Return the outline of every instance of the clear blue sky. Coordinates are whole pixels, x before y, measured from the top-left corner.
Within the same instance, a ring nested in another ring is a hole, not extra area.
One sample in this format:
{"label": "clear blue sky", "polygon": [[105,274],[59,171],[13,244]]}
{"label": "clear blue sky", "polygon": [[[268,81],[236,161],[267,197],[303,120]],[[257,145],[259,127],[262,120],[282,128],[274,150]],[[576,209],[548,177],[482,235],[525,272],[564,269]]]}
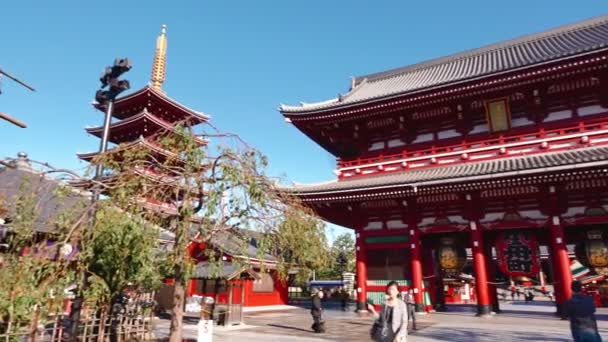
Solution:
{"label": "clear blue sky", "polygon": [[0,121],[0,157],[13,156],[19,151],[27,151],[32,158],[63,167],[82,170],[86,165],[75,157],[76,152],[96,151],[99,141],[85,133],[84,127],[101,125],[102,115],[90,106],[102,68],[119,56],[129,57],[135,66],[127,75],[134,90],[144,86],[149,78],[156,37],[162,24],[167,24],[169,41],[167,79],[164,88],[170,96],[190,107],[207,113],[221,130],[234,132],[269,156],[271,162],[270,173],[300,182],[315,182],[333,178],[334,159],[293,127],[286,123],[276,109],[279,103],[311,102],[328,99],[348,90],[350,77],[406,65],[595,16],[608,13],[608,2],[600,0],[521,0],[500,2],[473,0],[451,1],[386,1],[340,0],[274,1],[268,0],[214,1],[192,0],[166,1],[100,1],[62,0],[48,1],[3,1],[0,5],[0,67],[33,85],[38,91],[31,93],[7,79],[3,80],[0,110],[26,121],[30,128],[21,129]]}

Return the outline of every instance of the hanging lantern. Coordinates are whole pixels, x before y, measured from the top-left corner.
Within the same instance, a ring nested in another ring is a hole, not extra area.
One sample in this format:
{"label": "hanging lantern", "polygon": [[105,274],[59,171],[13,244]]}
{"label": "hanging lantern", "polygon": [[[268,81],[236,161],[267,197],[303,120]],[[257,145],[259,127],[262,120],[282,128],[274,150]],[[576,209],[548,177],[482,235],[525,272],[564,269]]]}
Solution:
{"label": "hanging lantern", "polygon": [[466,251],[464,247],[457,245],[455,239],[451,238],[441,238],[439,247],[437,250],[437,259],[442,270],[447,274],[457,274],[461,271],[464,266],[466,262]]}
{"label": "hanging lantern", "polygon": [[595,269],[608,267],[608,244],[603,239],[602,232],[598,230],[587,231],[587,240],[576,245],[575,252],[578,260],[584,265]]}
{"label": "hanging lantern", "polygon": [[538,242],[535,235],[530,232],[524,231],[511,231],[498,234],[496,242],[496,246],[498,266],[503,274],[514,277],[519,276],[530,276],[538,274],[540,270],[540,262]]}

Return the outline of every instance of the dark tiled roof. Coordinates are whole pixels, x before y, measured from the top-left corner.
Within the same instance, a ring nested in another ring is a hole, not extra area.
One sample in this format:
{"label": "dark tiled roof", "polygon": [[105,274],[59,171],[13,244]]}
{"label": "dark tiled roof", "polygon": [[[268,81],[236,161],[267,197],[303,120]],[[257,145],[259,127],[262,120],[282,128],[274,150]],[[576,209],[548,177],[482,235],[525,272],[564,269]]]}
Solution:
{"label": "dark tiled roof", "polygon": [[250,230],[241,229],[236,231],[232,230],[227,230],[216,233],[211,239],[211,243],[232,256],[241,256],[254,259],[261,259],[265,261],[276,261],[275,257],[268,254],[262,255],[258,255],[258,249],[256,245],[256,237],[261,233]]}
{"label": "dark tiled roof", "polygon": [[537,173],[549,171],[554,168],[578,168],[594,166],[598,164],[608,167],[608,147],[594,147],[565,151],[508,158],[479,162],[473,162],[449,166],[437,167],[401,172],[378,176],[366,176],[317,184],[303,185],[297,185],[287,189],[292,192],[303,195],[327,194],[386,187],[397,187],[404,184],[422,186],[438,185],[451,182],[462,182],[473,177],[483,179],[528,173]]}
{"label": "dark tiled roof", "polygon": [[253,271],[249,266],[245,265],[239,265],[232,262],[222,262],[217,264],[211,264],[207,262],[199,262],[196,266],[193,276],[195,278],[210,278],[212,279],[216,278],[225,279],[229,280],[240,276],[243,273],[247,273],[251,277],[255,279],[259,279],[260,277],[257,272]]}
{"label": "dark tiled roof", "polygon": [[8,207],[9,217],[14,216],[17,199],[23,195],[27,196],[34,195],[36,203],[37,213],[34,229],[40,232],[48,232],[54,230],[54,224],[60,214],[71,210],[80,208],[79,204],[87,198],[83,195],[80,195],[75,192],[67,196],[57,196],[57,190],[62,184],[57,180],[48,177],[35,171],[16,168],[4,167],[0,169],[0,197]]}
{"label": "dark tiled roof", "polygon": [[596,18],[507,41],[401,68],[355,78],[353,88],[345,95],[332,100],[316,103],[303,104],[299,106],[281,106],[280,110],[287,114],[305,113],[311,111],[337,107],[398,94],[404,94],[477,77],[490,75],[519,68],[532,66],[555,60],[601,50],[607,48],[608,40],[608,15]]}

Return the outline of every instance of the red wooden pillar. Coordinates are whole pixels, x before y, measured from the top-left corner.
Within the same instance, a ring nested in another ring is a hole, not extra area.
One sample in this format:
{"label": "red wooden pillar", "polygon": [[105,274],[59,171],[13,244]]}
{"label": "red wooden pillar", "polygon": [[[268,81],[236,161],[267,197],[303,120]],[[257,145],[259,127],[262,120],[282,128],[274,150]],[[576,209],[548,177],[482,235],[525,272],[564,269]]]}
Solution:
{"label": "red wooden pillar", "polygon": [[403,212],[402,216],[408,224],[409,239],[410,247],[410,258],[411,280],[410,288],[413,292],[415,303],[415,308],[416,312],[424,312],[423,276],[421,254],[422,254],[421,247],[420,232],[417,226],[418,222],[418,212],[415,198],[405,201],[407,209]]}
{"label": "red wooden pillar", "polygon": [[195,294],[197,289],[196,288],[197,279],[195,278],[191,278],[188,283],[186,294],[187,297],[191,296]]}
{"label": "red wooden pillar", "polygon": [[571,298],[572,294],[571,288],[572,278],[570,267],[570,261],[567,250],[563,227],[561,225],[560,217],[556,215],[551,217],[550,228],[550,241],[552,261],[554,269],[555,278],[554,283],[557,284],[556,289],[556,300],[557,314],[562,315],[562,307],[564,302]]}
{"label": "red wooden pillar", "polygon": [[500,305],[498,295],[497,287],[495,283],[496,281],[496,266],[495,262],[492,257],[492,248],[495,243],[494,241],[490,241],[486,238],[485,245],[485,254],[487,258],[487,270],[489,285],[488,283],[491,303],[492,307],[492,311],[496,313],[500,313]]}
{"label": "red wooden pillar", "polygon": [[562,309],[563,303],[571,298],[572,294],[571,288],[572,276],[570,268],[570,260],[568,254],[563,226],[561,225],[559,195],[555,186],[550,186],[548,191],[550,220],[549,218],[549,234],[550,240],[549,244],[551,249],[551,258],[554,274],[554,284],[556,299],[556,304],[557,314],[562,316]]}
{"label": "red wooden pillar", "polygon": [[437,304],[437,293],[436,295],[437,287],[437,280],[435,276],[435,270],[433,256],[433,250],[432,246],[427,246],[425,243],[425,247],[423,251],[423,276],[427,278],[428,286],[426,286],[426,290],[429,294],[431,306],[427,308],[427,312],[433,310],[433,305]]}
{"label": "red wooden pillar", "polygon": [[[561,280],[560,269],[555,262],[556,258],[555,255],[555,251],[553,250],[553,246],[549,240],[550,256],[550,260],[552,272],[553,282],[553,287],[557,312],[558,316],[561,312],[559,303],[563,303],[561,285],[560,278]],[[551,235],[549,238],[551,239]]]}
{"label": "red wooden pillar", "polygon": [[482,204],[476,195],[474,199],[471,194],[465,194],[465,214],[470,221],[469,225],[471,234],[470,235],[471,239],[470,244],[472,249],[474,269],[477,303],[477,316],[483,316],[491,314],[491,304],[487,270],[488,270],[488,261],[484,252],[484,241],[482,232],[478,220],[482,212]]}
{"label": "red wooden pillar", "polygon": [[561,307],[560,303],[563,303],[561,285],[560,281],[561,277],[559,268],[556,265],[555,261],[556,259],[554,255],[555,253],[551,244],[549,241],[550,257],[550,264],[552,271],[553,289],[555,298],[556,308],[556,314],[559,315],[561,314]]}
{"label": "red wooden pillar", "polygon": [[470,221],[471,235],[471,245],[473,256],[475,278],[477,301],[477,314],[480,316],[491,314],[491,306],[487,270],[487,261],[483,246],[484,246],[483,235],[476,221]]}
{"label": "red wooden pillar", "polygon": [[367,279],[367,256],[366,254],[364,238],[362,234],[362,229],[358,228],[356,234],[356,261],[357,283],[357,311],[367,311],[367,293],[366,289]]}
{"label": "red wooden pillar", "polygon": [[424,312],[424,305],[422,285],[423,279],[421,253],[420,233],[416,226],[417,225],[410,225],[409,229],[410,235],[410,257],[411,261],[412,287],[414,294],[416,312]]}

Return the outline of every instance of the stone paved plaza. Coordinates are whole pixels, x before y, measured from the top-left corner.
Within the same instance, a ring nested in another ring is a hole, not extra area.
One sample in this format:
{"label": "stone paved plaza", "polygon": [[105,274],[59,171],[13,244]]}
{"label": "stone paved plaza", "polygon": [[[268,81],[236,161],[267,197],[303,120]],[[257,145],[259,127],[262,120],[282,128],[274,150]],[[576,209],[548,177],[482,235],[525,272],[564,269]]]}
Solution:
{"label": "stone paved plaza", "polygon": [[[571,341],[568,322],[557,319],[553,315],[554,308],[548,302],[538,302],[534,304],[526,304],[522,302],[502,303],[503,313],[489,318],[479,318],[472,315],[473,306],[460,306],[450,307],[451,312],[422,315],[418,317],[418,330],[411,333],[407,341],[494,341]],[[315,334],[310,330],[311,320],[307,309],[300,308],[282,311],[248,313],[245,317],[246,326],[224,327],[215,328],[213,341],[245,341],[249,342],[262,341],[369,341],[369,332],[372,322],[371,318],[359,315],[353,312],[344,312],[337,310],[327,310],[327,332],[323,334]],[[598,314],[598,322],[603,339],[608,339],[608,309],[599,309]],[[184,330],[184,338],[196,338],[196,323],[190,319]],[[168,321],[160,320],[157,337],[161,337],[168,326]]]}

